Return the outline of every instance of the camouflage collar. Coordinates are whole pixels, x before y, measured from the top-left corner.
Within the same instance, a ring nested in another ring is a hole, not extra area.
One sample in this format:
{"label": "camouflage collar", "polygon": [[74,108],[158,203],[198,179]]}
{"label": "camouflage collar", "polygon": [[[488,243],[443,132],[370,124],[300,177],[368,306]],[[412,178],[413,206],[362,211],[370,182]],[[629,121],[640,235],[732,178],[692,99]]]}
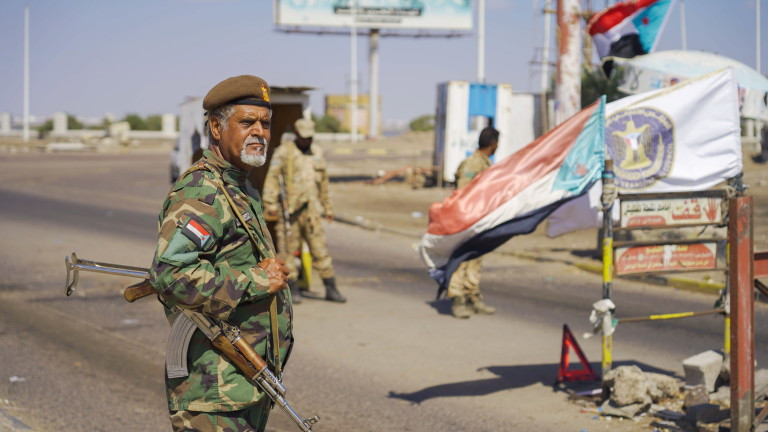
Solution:
{"label": "camouflage collar", "polygon": [[215,168],[221,175],[224,182],[237,185],[243,182],[249,175],[249,171],[243,171],[234,166],[213,152],[209,149],[205,149],[203,155],[209,165]]}

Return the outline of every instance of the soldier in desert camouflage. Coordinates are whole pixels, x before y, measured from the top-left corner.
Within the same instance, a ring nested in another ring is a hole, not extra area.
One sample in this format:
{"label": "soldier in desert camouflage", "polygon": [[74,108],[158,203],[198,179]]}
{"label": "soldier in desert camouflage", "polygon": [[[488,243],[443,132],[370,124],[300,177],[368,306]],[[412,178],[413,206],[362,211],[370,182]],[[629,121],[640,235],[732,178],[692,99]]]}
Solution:
{"label": "soldier in desert camouflage", "polygon": [[[270,137],[271,108],[267,83],[259,77],[244,75],[224,80],[211,89],[202,103],[209,116],[210,148],[172,187],[159,216],[159,241],[150,272],[150,281],[165,306],[187,308],[238,326],[242,336],[279,376],[293,343],[291,298],[286,284],[288,269],[274,256],[272,240],[264,222],[260,197],[248,179],[250,170],[265,163]],[[189,377],[166,379],[168,403],[173,431],[264,431],[272,401],[215,349],[201,332],[195,332],[189,344],[188,359]]]}
{"label": "soldier in desert camouflage", "polygon": [[[325,218],[329,222],[333,220],[333,212],[328,192],[328,179],[326,162],[321,148],[313,143],[315,129],[314,122],[308,119],[298,119],[294,124],[296,139],[292,142],[284,142],[275,150],[265,182],[264,189],[265,216],[269,219],[278,221],[277,233],[278,243],[286,249],[280,252],[290,271],[288,283],[295,304],[302,298],[297,287],[298,269],[294,254],[301,250],[303,240],[307,242],[314,265],[320,274],[326,289],[326,300],[345,303],[346,298],[338,291],[331,257],[328,252],[321,219]],[[288,215],[290,230],[286,229],[285,213]],[[280,201],[281,188],[285,198],[284,202]]]}
{"label": "soldier in desert camouflage", "polygon": [[[463,261],[452,275],[447,292],[447,297],[452,299],[452,315],[457,318],[469,318],[473,313],[491,314],[495,313],[495,308],[486,305],[483,301],[479,286],[482,270],[481,258]],[[490,157],[495,153],[498,146],[499,131],[491,127],[486,127],[480,133],[478,145],[478,149],[460,164],[455,175],[457,190],[467,185],[479,174],[491,165]]]}

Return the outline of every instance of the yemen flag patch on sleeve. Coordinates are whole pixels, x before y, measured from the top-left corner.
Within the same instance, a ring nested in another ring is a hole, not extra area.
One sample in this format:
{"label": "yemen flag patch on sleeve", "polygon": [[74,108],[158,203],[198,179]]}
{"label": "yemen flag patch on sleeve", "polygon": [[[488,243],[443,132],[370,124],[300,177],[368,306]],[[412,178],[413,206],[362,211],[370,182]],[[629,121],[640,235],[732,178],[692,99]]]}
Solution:
{"label": "yemen flag patch on sleeve", "polygon": [[182,229],[182,233],[199,247],[203,247],[207,243],[211,237],[211,233],[200,223],[194,219],[189,219],[189,221],[184,225]]}

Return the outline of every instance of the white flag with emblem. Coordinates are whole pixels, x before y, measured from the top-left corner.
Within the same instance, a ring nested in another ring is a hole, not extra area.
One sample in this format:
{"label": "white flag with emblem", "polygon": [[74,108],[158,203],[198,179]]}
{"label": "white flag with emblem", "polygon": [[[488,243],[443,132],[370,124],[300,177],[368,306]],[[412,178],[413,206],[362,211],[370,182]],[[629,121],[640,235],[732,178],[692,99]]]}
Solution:
{"label": "white flag with emblem", "polygon": [[[740,133],[738,84],[731,68],[681,82],[674,86],[624,98],[606,105],[606,148],[608,156],[613,160],[617,186],[622,193],[647,193],[693,191],[708,189],[742,172],[742,153]],[[601,186],[599,181],[589,193],[562,206],[550,216],[547,230],[548,236],[555,236],[578,229],[598,226],[600,217],[598,210]]]}

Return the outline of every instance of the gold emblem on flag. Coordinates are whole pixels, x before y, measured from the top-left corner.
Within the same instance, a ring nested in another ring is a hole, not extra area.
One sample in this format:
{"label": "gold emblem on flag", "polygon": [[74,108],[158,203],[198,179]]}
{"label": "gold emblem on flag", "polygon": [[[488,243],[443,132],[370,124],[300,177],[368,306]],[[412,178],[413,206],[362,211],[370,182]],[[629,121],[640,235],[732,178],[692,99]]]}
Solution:
{"label": "gold emblem on flag", "polygon": [[617,111],[606,119],[606,137],[608,153],[615,162],[615,170],[617,185],[623,189],[643,189],[649,187],[670,174],[674,159],[675,147],[674,126],[671,118],[666,114],[656,109],[645,107]]}

